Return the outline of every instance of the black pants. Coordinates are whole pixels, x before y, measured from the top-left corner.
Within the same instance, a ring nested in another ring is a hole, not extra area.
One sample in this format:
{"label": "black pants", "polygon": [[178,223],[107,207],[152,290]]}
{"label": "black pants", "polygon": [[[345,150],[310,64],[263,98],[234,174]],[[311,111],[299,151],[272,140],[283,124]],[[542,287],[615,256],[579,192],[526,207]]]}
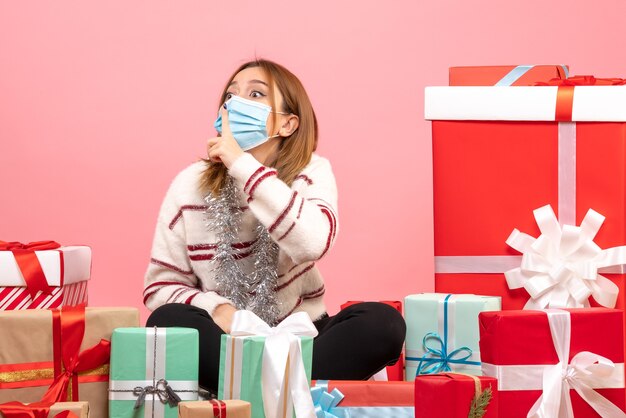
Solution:
{"label": "black pants", "polygon": [[[400,356],[406,332],[406,326],[402,317],[398,311],[384,303],[366,302],[349,306],[334,316],[320,319],[314,322],[319,334],[314,340],[312,366],[312,378],[332,380],[366,380],[387,365],[395,363]],[[199,374],[200,385],[208,389],[216,391],[218,386],[220,346],[221,336],[224,332],[213,321],[205,310],[187,304],[166,304],[155,310],[148,319],[146,326],[196,328],[199,332],[200,351]]]}

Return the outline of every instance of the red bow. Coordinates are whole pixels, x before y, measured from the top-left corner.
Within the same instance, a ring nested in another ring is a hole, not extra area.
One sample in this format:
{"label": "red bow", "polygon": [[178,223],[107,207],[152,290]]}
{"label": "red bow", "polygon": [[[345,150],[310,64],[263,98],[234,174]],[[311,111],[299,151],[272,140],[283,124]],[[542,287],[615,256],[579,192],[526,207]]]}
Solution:
{"label": "red bow", "polygon": [[572,121],[572,114],[575,86],[591,86],[626,85],[626,79],[616,78],[596,78],[590,75],[585,76],[575,76],[564,79],[554,78],[546,82],[538,82],[534,84],[537,86],[558,86],[556,107],[555,112],[555,121]]}
{"label": "red bow", "polygon": [[[49,414],[52,403],[46,402],[39,402],[28,404],[24,404],[20,402],[8,402],[0,405],[0,411],[4,416],[6,418],[47,418]],[[69,410],[65,410],[55,415],[55,418],[78,418],[77,415]]]}
{"label": "red bow", "polygon": [[78,392],[78,382],[77,378],[78,373],[96,368],[109,362],[110,356],[110,342],[103,339],[96,345],[81,352],[80,347],[83,339],[85,328],[85,305],[81,305],[74,307],[65,307],[61,310],[52,310],[53,317],[54,359],[55,379],[42,399],[42,402],[59,402],[70,400],[76,401],[79,399]]}
{"label": "red bow", "polygon": [[11,251],[14,256],[26,283],[26,287],[32,299],[34,299],[39,290],[48,295],[52,293],[53,287],[49,286],[42,268],[34,251],[56,249],[60,247],[59,243],[52,241],[44,241],[32,242],[28,244],[24,244],[19,242],[8,242],[0,241],[0,251]]}

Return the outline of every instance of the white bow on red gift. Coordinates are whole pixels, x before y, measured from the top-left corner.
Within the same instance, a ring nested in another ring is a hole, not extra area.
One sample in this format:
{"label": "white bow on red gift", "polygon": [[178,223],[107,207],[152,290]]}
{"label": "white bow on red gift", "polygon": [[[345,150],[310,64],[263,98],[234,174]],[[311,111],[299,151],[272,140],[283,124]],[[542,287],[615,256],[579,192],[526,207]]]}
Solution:
{"label": "white bow on red gift", "polygon": [[262,370],[262,393],[264,410],[266,418],[276,418],[291,417],[294,411],[297,418],[310,418],[315,417],[315,411],[303,362],[299,336],[306,336],[315,337],[318,333],[308,314],[304,312],[299,312],[289,316],[275,327],[271,327],[251,311],[240,310],[235,312],[230,334],[234,336],[265,336]]}
{"label": "white bow on red gift", "polygon": [[602,250],[593,240],[606,217],[590,209],[579,226],[567,225],[560,225],[551,207],[547,205],[532,212],[542,234],[536,239],[514,228],[506,243],[523,254],[521,266],[505,272],[507,283],[511,289],[525,288],[531,297],[523,309],[566,308],[589,307],[588,297],[592,296],[600,305],[611,308],[615,306],[619,288],[612,282],[597,272],[601,268],[626,265],[626,245]]}

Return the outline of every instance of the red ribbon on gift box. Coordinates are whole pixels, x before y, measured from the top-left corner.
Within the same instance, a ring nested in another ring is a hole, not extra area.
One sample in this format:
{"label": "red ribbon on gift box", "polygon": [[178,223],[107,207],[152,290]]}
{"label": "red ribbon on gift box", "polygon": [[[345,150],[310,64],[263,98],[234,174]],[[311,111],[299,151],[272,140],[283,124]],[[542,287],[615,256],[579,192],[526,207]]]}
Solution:
{"label": "red ribbon on gift box", "polygon": [[589,75],[575,76],[566,79],[554,78],[546,82],[538,82],[534,84],[537,86],[558,86],[557,97],[557,101],[555,113],[555,121],[572,121],[572,114],[574,95],[574,90],[576,86],[609,86],[626,85],[626,79],[616,78],[599,78]]}
{"label": "red ribbon on gift box", "polygon": [[81,352],[80,347],[83,339],[85,328],[85,306],[82,304],[75,307],[63,307],[61,311],[53,309],[53,342],[54,364],[54,380],[42,399],[43,402],[60,402],[68,400],[78,401],[78,373],[94,369],[108,363],[110,358],[110,341],[101,339],[99,343]]}
{"label": "red ribbon on gift box", "polygon": [[[0,405],[0,411],[4,416],[4,418],[47,418],[49,414],[52,403],[48,402],[38,402],[29,404],[25,404],[15,401],[13,402],[8,402]],[[57,414],[56,414],[54,418],[78,418],[78,416],[69,410],[64,410]]]}
{"label": "red ribbon on gift box", "polygon": [[214,399],[210,401],[213,407],[213,414],[215,418],[226,418],[227,416],[226,404],[223,401]]}
{"label": "red ribbon on gift box", "polygon": [[[11,251],[15,258],[19,268],[26,283],[26,287],[32,299],[34,299],[39,290],[48,295],[52,293],[53,287],[49,286],[42,268],[34,251],[51,250],[56,249],[62,246],[54,241],[39,241],[26,244],[18,242],[8,242],[0,241],[0,251]],[[61,279],[64,273],[61,270]]]}

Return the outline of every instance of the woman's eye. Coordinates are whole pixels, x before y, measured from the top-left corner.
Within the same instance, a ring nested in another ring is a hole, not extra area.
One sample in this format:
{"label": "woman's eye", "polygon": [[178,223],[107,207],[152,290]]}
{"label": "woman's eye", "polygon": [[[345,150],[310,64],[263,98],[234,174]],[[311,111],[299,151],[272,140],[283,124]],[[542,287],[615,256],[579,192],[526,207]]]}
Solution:
{"label": "woman's eye", "polygon": [[225,101],[226,101],[232,98],[233,97],[233,93],[227,93],[225,97]]}
{"label": "woman's eye", "polygon": [[256,98],[260,98],[265,96],[266,95],[261,92],[257,91],[253,91],[250,93],[250,97]]}

